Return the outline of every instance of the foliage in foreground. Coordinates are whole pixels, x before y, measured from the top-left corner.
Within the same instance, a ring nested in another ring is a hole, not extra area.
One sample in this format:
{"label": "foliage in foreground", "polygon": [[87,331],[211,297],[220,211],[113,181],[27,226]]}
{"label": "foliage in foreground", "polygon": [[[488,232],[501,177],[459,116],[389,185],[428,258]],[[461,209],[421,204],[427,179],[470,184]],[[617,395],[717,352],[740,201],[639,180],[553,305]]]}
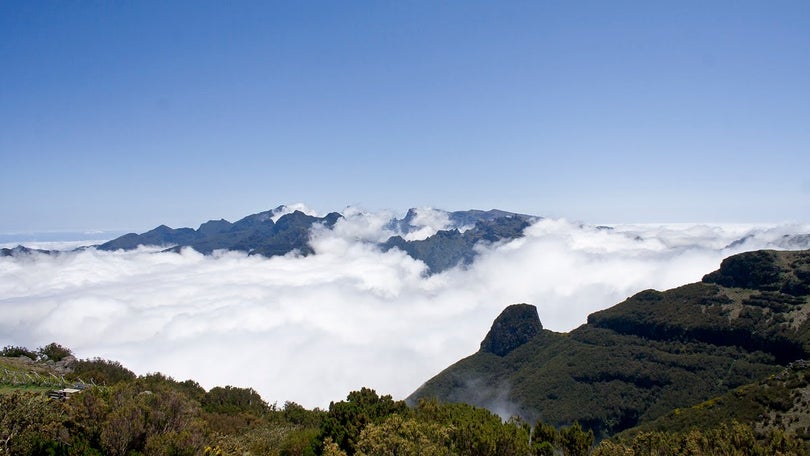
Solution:
{"label": "foliage in foreground", "polygon": [[726,455],[730,456],[779,455],[806,455],[810,449],[805,441],[789,436],[779,429],[757,434],[751,426],[732,421],[711,429],[703,430],[693,429],[686,432],[640,432],[631,442],[619,443],[611,441],[604,441],[591,452],[592,456],[640,456],[644,455],[669,456],[699,456]]}
{"label": "foliage in foreground", "polygon": [[47,454],[58,455],[317,455],[339,456],[412,455],[442,456],[459,455],[486,456],[532,455],[599,456],[628,455],[758,455],[773,454],[792,455],[807,454],[809,449],[803,441],[780,430],[757,433],[751,426],[734,422],[710,429],[679,432],[640,432],[631,440],[602,442],[594,447],[594,434],[577,423],[560,429],[538,422],[533,426],[518,419],[503,421],[490,411],[465,404],[453,404],[424,400],[412,408],[367,388],[350,393],[346,400],[330,404],[329,411],[308,410],[295,403],[287,403],[281,408],[267,404],[251,389],[228,387],[205,391],[193,381],[178,382],[159,374],[152,374],[106,387],[96,387],[77,394],[66,400],[53,400],[41,393],[21,391],[0,395],[0,454],[27,455]]}

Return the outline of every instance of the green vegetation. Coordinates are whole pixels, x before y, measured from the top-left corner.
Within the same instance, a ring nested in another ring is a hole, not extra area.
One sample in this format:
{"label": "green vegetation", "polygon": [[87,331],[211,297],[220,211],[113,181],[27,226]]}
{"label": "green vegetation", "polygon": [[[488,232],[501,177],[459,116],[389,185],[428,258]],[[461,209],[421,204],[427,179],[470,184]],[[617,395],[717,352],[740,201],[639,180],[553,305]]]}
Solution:
{"label": "green vegetation", "polygon": [[47,345],[39,348],[37,352],[39,356],[43,359],[50,360],[56,362],[62,361],[64,359],[69,356],[72,356],[72,351],[54,342]]}
{"label": "green vegetation", "polygon": [[[559,427],[578,422],[602,439],[661,417],[677,408],[687,408],[778,373],[790,362],[810,358],[810,308],[807,291],[810,287],[810,252],[782,252],[764,251],[737,255],[724,260],[719,271],[707,275],[703,281],[666,291],[645,290],[611,308],[589,315],[588,323],[566,334],[542,330],[527,338],[516,338],[531,322],[510,317],[516,311],[511,305],[495,322],[480,351],[452,365],[415,392],[408,400],[413,405],[421,398],[435,398],[444,401],[469,403],[494,410],[505,410],[530,421],[539,420]],[[506,348],[493,351],[492,337]]]}
{"label": "green vegetation", "polygon": [[0,352],[0,357],[17,358],[21,356],[24,356],[32,360],[42,359],[56,362],[61,361],[67,357],[72,355],[72,351],[54,342],[39,348],[35,351],[30,350],[25,347],[19,346],[14,346],[10,345],[3,348]]}
{"label": "green vegetation", "polygon": [[0,357],[0,393],[6,393],[21,390],[40,392],[46,392],[51,389],[58,388],[62,388],[68,385],[69,381],[65,379],[60,375],[55,375],[48,365],[42,364],[34,363],[26,356],[21,358],[17,357]]}
{"label": "green vegetation", "polygon": [[[85,372],[106,372],[107,379],[118,378],[112,385],[90,387],[63,400],[49,398],[44,392],[27,390],[26,385],[18,385],[0,394],[0,454],[29,455],[43,454],[64,455],[225,455],[314,455],[318,454],[373,455],[503,455],[546,454],[541,451],[563,451],[567,454],[588,454],[594,435],[576,425],[559,431],[543,424],[543,432],[532,432],[532,427],[518,419],[505,422],[489,411],[464,404],[443,404],[433,401],[423,401],[414,408],[367,388],[349,393],[345,401],[331,403],[328,411],[310,410],[289,401],[281,408],[267,404],[253,389],[225,386],[206,391],[193,381],[180,382],[158,373],[135,377],[118,363],[96,359],[81,362]],[[18,360],[3,360],[4,365],[16,364]],[[35,367],[47,369],[48,364],[40,363]]]}
{"label": "green vegetation", "polygon": [[[0,358],[0,367],[16,374],[17,384],[4,383],[0,400],[0,454],[27,455],[43,454],[64,455],[139,455],[260,454],[294,455],[313,454],[323,415],[319,410],[310,411],[294,403],[287,403],[282,411],[268,404],[252,389],[227,386],[214,388],[207,392],[194,381],[180,382],[158,373],[137,377],[119,363],[97,359],[73,362],[84,375],[93,372],[106,379],[107,386],[90,386],[62,400],[48,398],[47,390],[69,386],[45,363],[25,364],[14,358]],[[49,384],[38,385],[35,379],[59,379]],[[77,378],[76,371],[64,377]]]}
{"label": "green vegetation", "polygon": [[810,364],[803,362],[797,362],[778,373],[757,382],[739,387],[725,394],[686,408],[678,408],[655,420],[618,434],[618,438],[629,439],[641,433],[654,431],[687,432],[693,429],[705,429],[730,420],[750,424],[760,430],[772,432],[780,431],[789,433],[805,440],[810,440]]}
{"label": "green vegetation", "polygon": [[604,441],[591,452],[592,456],[645,456],[650,455],[683,456],[709,456],[720,455],[739,456],[770,455],[795,456],[807,454],[810,449],[806,442],[786,434],[779,430],[764,432],[757,432],[751,426],[732,421],[711,428],[699,429],[695,428],[685,432],[646,432],[637,434],[634,439],[626,441]]}
{"label": "green vegetation", "polygon": [[[780,420],[801,424],[790,411],[794,409],[809,410],[803,396],[794,404],[793,400],[807,391],[810,368],[802,362],[761,384],[746,385],[725,396],[697,406],[693,410],[714,410],[716,417],[688,418],[693,412],[677,410],[648,427],[635,429],[595,445],[595,433],[575,420],[571,425],[557,427],[538,421],[533,425],[516,417],[506,421],[490,411],[467,404],[421,400],[412,407],[367,388],[349,393],[346,400],[331,403],[327,411],[311,410],[289,401],[281,408],[265,402],[253,389],[228,386],[205,390],[192,380],[180,382],[158,373],[135,377],[118,363],[96,359],[83,362],[98,372],[107,369],[120,377],[110,386],[93,386],[62,400],[49,398],[44,392],[29,390],[25,384],[7,388],[0,396],[0,454],[29,455],[294,455],[361,456],[386,455],[466,456],[557,455],[575,456],[596,455],[806,454],[810,449],[796,427],[780,426],[781,421],[773,421],[771,427],[743,423],[753,414],[782,413]],[[48,363],[22,364],[16,359],[0,358],[3,366],[47,369]],[[725,404],[737,403],[742,412],[730,415]],[[726,414],[737,421],[717,420]]]}
{"label": "green vegetation", "polygon": [[6,346],[0,352],[0,356],[5,357],[11,357],[16,358],[22,356],[27,357],[32,360],[36,360],[37,356],[36,352],[31,351],[24,347],[18,346]]}
{"label": "green vegetation", "polygon": [[84,360],[78,360],[74,362],[70,366],[76,379],[86,379],[92,383],[104,385],[112,385],[121,382],[134,379],[136,377],[134,373],[116,361],[110,361],[99,358]]}

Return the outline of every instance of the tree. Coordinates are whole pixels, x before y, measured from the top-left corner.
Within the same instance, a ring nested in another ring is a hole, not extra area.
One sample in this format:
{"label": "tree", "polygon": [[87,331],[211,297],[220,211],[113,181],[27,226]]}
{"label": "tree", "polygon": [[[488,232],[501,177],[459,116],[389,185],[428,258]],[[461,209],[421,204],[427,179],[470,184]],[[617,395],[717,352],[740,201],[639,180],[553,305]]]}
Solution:
{"label": "tree", "polygon": [[73,354],[71,350],[56,343],[55,341],[51,343],[38,349],[38,353],[40,357],[46,360],[51,360],[55,362],[60,361],[68,356],[72,356]]}
{"label": "tree", "polygon": [[320,440],[325,441],[328,437],[342,450],[351,455],[355,454],[357,441],[362,431],[368,424],[379,423],[389,416],[396,413],[407,414],[409,410],[403,401],[394,401],[390,395],[380,396],[372,389],[363,387],[360,391],[354,391],[348,394],[346,401],[332,402],[321,426]]}
{"label": "tree", "polygon": [[249,412],[260,416],[268,411],[268,405],[254,389],[250,388],[242,388],[230,386],[223,387],[214,387],[201,399],[203,409],[209,412],[222,413],[232,413]]}
{"label": "tree", "polygon": [[365,427],[361,433],[357,445],[357,456],[447,456],[451,455],[450,429],[434,422],[420,422],[413,418],[404,418],[396,413],[380,424],[371,424]]}
{"label": "tree", "polygon": [[560,438],[559,434],[553,426],[538,421],[535,426],[532,433],[532,445],[534,453],[539,456],[550,456],[554,455],[556,446]]}
{"label": "tree", "polygon": [[110,361],[99,358],[78,360],[71,364],[74,376],[79,377],[86,381],[92,380],[96,384],[112,385],[119,382],[136,379],[136,375],[131,371],[116,361]]}
{"label": "tree", "polygon": [[18,455],[45,454],[56,451],[65,446],[69,438],[67,431],[62,424],[64,417],[64,413],[58,402],[50,401],[45,395],[34,393],[16,391],[10,394],[0,394],[0,454]]}
{"label": "tree", "polygon": [[594,441],[594,435],[592,431],[585,432],[576,420],[571,426],[560,430],[559,434],[560,444],[566,456],[587,456]]}
{"label": "tree", "polygon": [[434,400],[421,400],[414,411],[416,419],[424,422],[441,424],[449,433],[451,450],[459,454],[478,456],[524,455],[529,453],[529,427],[519,420],[514,420],[504,423],[499,416],[485,409],[462,403],[439,403]]}
{"label": "tree", "polygon": [[205,442],[204,426],[200,418],[199,405],[182,393],[171,388],[167,385],[153,384],[153,390],[140,389],[136,384],[126,383],[117,385],[110,397],[111,409],[101,426],[100,441],[104,451],[114,455],[124,455],[132,451],[141,452],[148,448],[150,455],[169,450],[173,454],[195,454],[201,452]]}
{"label": "tree", "polygon": [[29,358],[32,360],[36,360],[38,354],[22,346],[14,346],[10,345],[3,348],[0,352],[0,356],[5,357],[17,357],[24,356]]}

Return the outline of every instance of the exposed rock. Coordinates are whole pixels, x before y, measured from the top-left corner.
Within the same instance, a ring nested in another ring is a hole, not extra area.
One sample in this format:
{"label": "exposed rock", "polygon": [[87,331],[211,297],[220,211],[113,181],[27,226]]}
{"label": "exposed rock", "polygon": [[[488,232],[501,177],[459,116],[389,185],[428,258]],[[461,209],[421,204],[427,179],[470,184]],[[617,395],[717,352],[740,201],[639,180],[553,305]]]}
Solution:
{"label": "exposed rock", "polygon": [[470,211],[463,213],[466,217],[456,216],[460,220],[472,220],[474,216],[487,217],[477,221],[473,227],[462,232],[458,229],[441,230],[432,236],[422,240],[406,241],[402,236],[394,236],[380,246],[385,251],[395,248],[402,250],[413,258],[421,260],[428,266],[430,273],[437,273],[461,265],[465,266],[471,264],[478,253],[475,247],[480,242],[491,243],[523,237],[523,232],[535,219],[528,216],[515,215],[492,218],[493,214],[498,215],[500,211],[493,211],[470,214]]}
{"label": "exposed rock", "polygon": [[53,369],[58,372],[63,374],[72,372],[71,366],[76,360],[75,356],[69,355],[56,362],[52,364]]}
{"label": "exposed rock", "polygon": [[481,351],[493,353],[499,356],[504,356],[530,340],[542,331],[542,325],[538,315],[537,309],[534,305],[524,304],[516,304],[507,307],[495,320],[489,332],[481,344]]}

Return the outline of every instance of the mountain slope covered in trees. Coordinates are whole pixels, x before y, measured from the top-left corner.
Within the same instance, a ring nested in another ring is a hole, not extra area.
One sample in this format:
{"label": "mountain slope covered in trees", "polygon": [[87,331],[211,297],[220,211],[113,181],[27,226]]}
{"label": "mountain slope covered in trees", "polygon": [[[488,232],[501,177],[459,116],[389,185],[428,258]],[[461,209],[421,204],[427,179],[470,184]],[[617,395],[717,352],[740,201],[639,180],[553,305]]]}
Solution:
{"label": "mountain slope covered in trees", "polygon": [[[566,334],[539,329],[539,319],[532,325],[535,314],[507,309],[495,323],[479,352],[454,364],[424,384],[408,398],[414,404],[421,398],[436,398],[443,401],[462,402],[559,426],[579,422],[602,438],[656,419],[679,407],[689,407],[781,371],[788,363],[810,357],[810,303],[810,251],[790,252],[760,251],[735,255],[724,260],[719,270],[706,275],[703,281],[662,292],[646,290],[609,309],[589,315],[588,323]],[[504,339],[517,333],[530,334],[517,342]]]}

